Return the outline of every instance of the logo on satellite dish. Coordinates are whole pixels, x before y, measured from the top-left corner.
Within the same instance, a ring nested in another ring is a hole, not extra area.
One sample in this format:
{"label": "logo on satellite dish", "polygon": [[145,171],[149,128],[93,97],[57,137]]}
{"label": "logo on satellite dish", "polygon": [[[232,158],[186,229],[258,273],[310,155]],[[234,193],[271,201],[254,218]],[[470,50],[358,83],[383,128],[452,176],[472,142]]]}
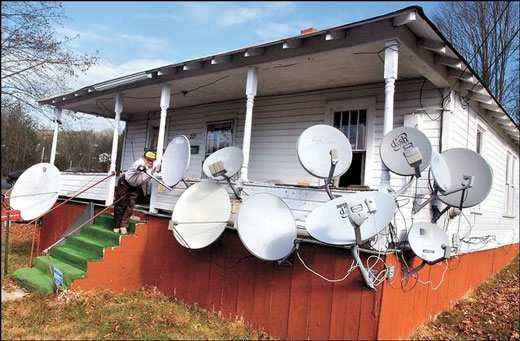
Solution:
{"label": "logo on satellite dish", "polygon": [[348,207],[347,203],[342,203],[336,206],[341,217],[341,218],[345,219],[348,218]]}
{"label": "logo on satellite dish", "polygon": [[423,249],[422,252],[425,253],[429,253],[434,254],[435,252],[435,250],[427,249]]}
{"label": "logo on satellite dish", "polygon": [[391,146],[394,151],[397,151],[401,149],[407,149],[414,146],[413,145],[408,139],[408,135],[405,131],[393,139],[391,143]]}

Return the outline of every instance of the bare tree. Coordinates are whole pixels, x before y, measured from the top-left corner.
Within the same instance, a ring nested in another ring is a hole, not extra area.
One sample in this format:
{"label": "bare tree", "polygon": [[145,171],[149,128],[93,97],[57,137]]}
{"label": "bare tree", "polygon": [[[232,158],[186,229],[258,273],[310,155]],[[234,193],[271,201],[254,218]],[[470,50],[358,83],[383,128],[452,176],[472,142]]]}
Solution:
{"label": "bare tree", "polygon": [[78,54],[73,51],[68,47],[68,42],[77,37],[69,37],[59,38],[55,30],[56,25],[62,24],[65,17],[61,3],[56,2],[10,1],[2,1],[1,6],[1,82],[2,108],[18,103],[36,110],[41,110],[34,101],[53,93],[65,91],[65,82],[75,76],[79,72],[83,72],[96,62],[96,57]]}
{"label": "bare tree", "polygon": [[24,169],[33,164],[38,162],[43,145],[40,141],[38,136],[39,124],[29,115],[23,109],[20,104],[7,107],[2,110],[1,121],[2,128],[1,131],[1,167],[2,175],[6,175],[10,172]]}
{"label": "bare tree", "polygon": [[519,109],[519,64],[518,51],[520,43],[519,29],[520,25],[520,18],[519,13],[520,3],[516,1],[457,1],[455,2],[444,2],[440,4],[434,17],[434,21],[452,43],[470,63],[473,69],[479,73],[483,81],[490,89],[496,97],[513,116],[517,123],[520,118]]}

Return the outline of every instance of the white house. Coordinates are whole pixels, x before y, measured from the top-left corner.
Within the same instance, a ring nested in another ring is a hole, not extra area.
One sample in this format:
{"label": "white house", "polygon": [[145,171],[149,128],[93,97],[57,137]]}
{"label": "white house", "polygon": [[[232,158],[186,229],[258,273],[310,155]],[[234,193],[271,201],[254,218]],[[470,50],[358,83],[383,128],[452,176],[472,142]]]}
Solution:
{"label": "white house", "polygon": [[[117,150],[117,132],[115,128],[112,156],[121,153],[123,170],[140,156],[145,147],[157,148],[159,155],[173,137],[186,134],[191,144],[191,162],[187,176],[195,182],[202,177],[202,162],[212,151],[231,145],[243,148],[244,162],[239,179],[248,193],[269,191],[278,194],[291,208],[300,223],[310,211],[328,198],[324,191],[316,188],[320,183],[303,169],[296,154],[297,139],[304,129],[321,122],[342,129],[349,138],[354,151],[353,163],[350,170],[336,182],[335,194],[367,188],[378,189],[383,169],[378,149],[383,135],[396,126],[415,125],[428,136],[434,149],[440,152],[451,148],[462,147],[476,150],[490,163],[494,174],[492,192],[481,205],[467,210],[465,217],[474,224],[471,236],[494,235],[487,244],[467,245],[466,250],[494,247],[518,242],[519,128],[468,64],[425,15],[421,8],[414,6],[381,16],[320,31],[308,30],[297,36],[144,71],[90,86],[57,97],[41,100],[40,104],[54,106],[58,115],[63,109],[126,121],[123,150]],[[171,211],[184,186],[180,183],[174,192],[166,192],[153,183],[149,212]],[[67,196],[106,174],[64,174],[65,187],[62,194]],[[115,178],[82,194],[83,198],[112,202]],[[450,232],[462,234],[469,230],[466,219],[454,218],[449,226]],[[391,186],[399,187],[406,179],[391,175]],[[405,222],[398,224],[402,229],[410,225],[410,211],[404,210]],[[426,219],[429,213],[424,209],[415,219]],[[427,186],[421,179],[419,189],[424,191]]]}

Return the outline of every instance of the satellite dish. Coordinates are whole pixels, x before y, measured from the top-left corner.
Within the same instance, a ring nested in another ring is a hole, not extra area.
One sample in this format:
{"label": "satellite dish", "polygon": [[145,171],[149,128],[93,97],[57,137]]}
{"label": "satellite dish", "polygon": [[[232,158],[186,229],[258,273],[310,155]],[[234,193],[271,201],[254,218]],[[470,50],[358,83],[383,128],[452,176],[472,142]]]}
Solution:
{"label": "satellite dish", "polygon": [[54,165],[47,163],[40,163],[32,166],[23,172],[14,185],[10,195],[10,205],[12,209],[19,210],[22,220],[32,220],[40,217],[49,211],[57,201],[61,187],[61,180],[60,171]]}
{"label": "satellite dish", "polygon": [[355,243],[356,239],[354,228],[355,224],[348,212],[349,207],[353,207],[371,200],[374,202],[375,209],[375,213],[371,213],[360,225],[361,240],[364,241],[374,236],[384,229],[393,219],[396,206],[394,199],[390,194],[379,191],[368,191],[348,194],[327,202],[314,210],[307,216],[305,225],[307,230],[312,237],[327,244],[340,245],[345,245]]}
{"label": "satellite dish", "polygon": [[181,181],[190,163],[190,144],[188,138],[183,135],[174,138],[168,145],[163,156],[161,169],[162,177],[165,183],[174,187],[179,181]]}
{"label": "satellite dish", "polygon": [[432,148],[430,142],[424,133],[417,129],[409,127],[400,127],[391,131],[385,135],[382,141],[380,149],[380,156],[385,166],[394,173],[404,176],[415,175],[417,170],[411,165],[418,157],[422,159],[418,165],[419,171],[423,171],[430,163]]}
{"label": "satellite dish", "polygon": [[442,155],[435,151],[433,151],[431,161],[431,169],[435,182],[439,187],[443,191],[448,191],[452,185],[451,181],[451,177],[448,165]]}
{"label": "satellite dish", "polygon": [[[464,148],[454,148],[446,151],[441,154],[448,166],[452,184],[452,188],[459,185],[464,181],[464,177],[472,177],[472,187],[466,190],[464,194],[465,198],[462,203],[463,208],[473,207],[484,201],[490,192],[493,180],[493,173],[491,168],[484,158],[475,152]],[[463,190],[446,195],[439,193],[439,199],[448,206],[459,207]]]}
{"label": "satellite dish", "polygon": [[252,254],[261,259],[269,261],[273,261],[282,259],[286,257],[292,252],[295,240],[297,236],[296,222],[288,206],[279,198],[271,194],[265,193],[251,195],[241,206],[236,221],[239,236],[243,244]]}
{"label": "satellite dish", "polygon": [[172,222],[174,226],[174,235],[178,242],[183,246],[192,249],[198,249],[206,247],[218,239],[225,229],[231,215],[231,203],[229,195],[223,186],[215,182],[204,181],[191,186],[180,196],[175,205],[172,215]]}
{"label": "satellite dish", "polygon": [[424,222],[418,222],[413,224],[408,234],[408,242],[413,252],[420,258],[429,263],[435,262],[445,257],[445,248],[449,246],[449,237],[447,233],[436,225],[436,224]]}
{"label": "satellite dish", "polygon": [[[241,167],[243,160],[242,149],[235,147],[226,147],[216,151],[207,157],[203,164],[203,171],[205,175],[212,179],[219,180],[224,180],[226,176],[229,178],[238,173]],[[218,171],[222,171],[221,175],[218,174]]]}
{"label": "satellite dish", "polygon": [[303,168],[312,175],[324,179],[328,178],[331,165],[331,155],[338,161],[333,174],[334,178],[342,175],[349,169],[352,159],[352,149],[349,141],[343,132],[331,126],[320,124],[305,129],[298,139],[297,150],[299,160]]}

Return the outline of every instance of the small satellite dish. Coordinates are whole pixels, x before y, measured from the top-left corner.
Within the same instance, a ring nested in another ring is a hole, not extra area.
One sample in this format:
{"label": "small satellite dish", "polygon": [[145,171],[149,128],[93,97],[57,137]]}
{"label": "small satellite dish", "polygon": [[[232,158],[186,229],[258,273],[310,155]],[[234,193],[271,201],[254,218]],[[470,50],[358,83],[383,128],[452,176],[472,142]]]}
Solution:
{"label": "small satellite dish", "polygon": [[352,149],[349,141],[343,132],[331,126],[320,124],[305,129],[298,139],[297,150],[299,160],[303,168],[312,175],[324,179],[328,178],[331,165],[331,160],[335,159],[337,163],[334,170],[333,177],[338,177],[345,173],[350,167],[352,160]]}
{"label": "small satellite dish", "polygon": [[408,234],[408,242],[413,252],[420,258],[429,263],[435,262],[445,257],[445,248],[449,247],[449,235],[435,224],[426,222],[418,222],[413,224]]}
{"label": "small satellite dish", "polygon": [[431,144],[427,137],[420,130],[409,127],[400,127],[391,131],[385,135],[382,141],[380,149],[380,156],[385,166],[392,172],[402,176],[417,175],[418,171],[423,171],[430,163],[432,149]]}
{"label": "small satellite dish", "polygon": [[180,196],[175,205],[172,215],[172,222],[174,226],[174,236],[181,245],[187,248],[194,249],[198,249],[206,247],[218,239],[225,229],[231,215],[231,203],[229,195],[224,187],[217,183],[207,181],[203,181],[191,186]]}
{"label": "small satellite dish", "polygon": [[350,209],[355,212],[357,207],[360,207],[369,201],[373,202],[375,212],[368,215],[366,219],[361,222],[360,226],[361,240],[365,241],[379,233],[392,221],[396,207],[395,201],[391,195],[387,193],[379,191],[367,191],[348,194],[327,202],[314,210],[307,216],[305,225],[307,230],[312,237],[325,243],[336,245],[344,245],[356,243],[355,228],[356,223],[349,212]]}
{"label": "small satellite dish", "polygon": [[451,181],[451,177],[448,165],[442,155],[435,151],[432,151],[431,165],[431,169],[435,182],[439,187],[443,191],[447,191],[452,187]]}
{"label": "small satellite dish", "polygon": [[[454,148],[446,151],[441,154],[448,166],[452,184],[452,189],[461,185],[467,178],[471,178],[472,186],[465,191],[462,206],[464,208],[472,207],[484,201],[490,192],[493,180],[493,173],[491,168],[484,158],[475,152],[468,149],[460,148]],[[459,207],[461,202],[462,191],[458,191],[447,195],[439,194],[438,198],[448,206]]]}
{"label": "small satellite dish", "polygon": [[174,187],[179,181],[181,181],[190,163],[190,144],[188,138],[183,135],[174,138],[168,145],[163,156],[161,169],[162,177],[165,183]]}
{"label": "small satellite dish", "polygon": [[30,220],[38,218],[48,212],[57,201],[61,187],[61,180],[60,171],[54,165],[47,163],[40,163],[32,166],[23,172],[16,182],[10,194],[10,205],[12,209],[19,210],[22,220]]}
{"label": "small satellite dish", "polygon": [[268,261],[280,260],[286,257],[292,252],[295,240],[297,236],[296,222],[288,206],[279,197],[266,193],[250,195],[247,200],[242,203],[236,221],[239,236],[243,244],[252,254],[261,259]]}
{"label": "small satellite dish", "polygon": [[238,173],[242,165],[243,160],[242,149],[235,147],[226,147],[216,151],[207,157],[203,164],[203,171],[209,178],[217,180],[224,180],[226,177],[230,178],[237,173]]}

